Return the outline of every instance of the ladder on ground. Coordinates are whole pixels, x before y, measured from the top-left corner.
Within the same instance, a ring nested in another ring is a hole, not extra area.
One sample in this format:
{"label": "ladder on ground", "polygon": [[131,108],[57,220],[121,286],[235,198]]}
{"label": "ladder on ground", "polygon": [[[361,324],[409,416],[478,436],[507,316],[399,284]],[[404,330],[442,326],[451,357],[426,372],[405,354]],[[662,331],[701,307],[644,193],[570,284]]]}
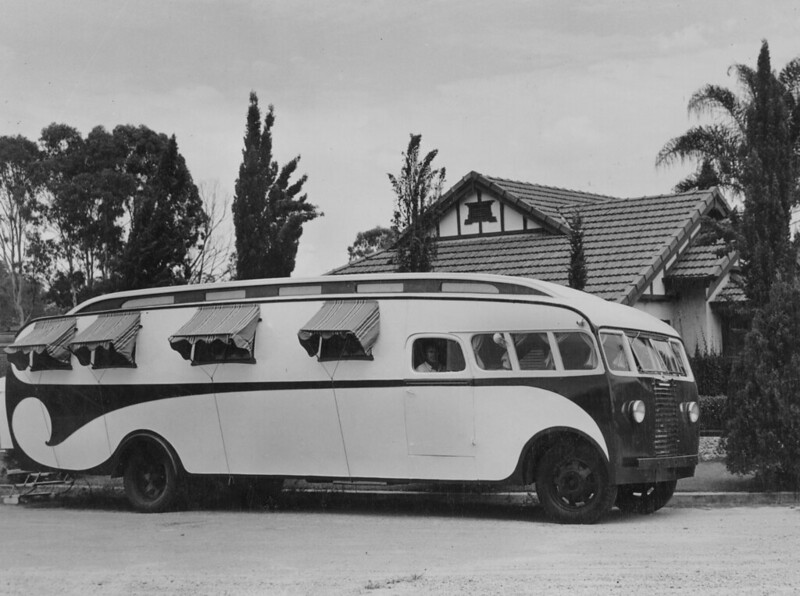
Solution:
{"label": "ladder on ground", "polygon": [[61,472],[34,472],[17,469],[6,471],[7,480],[6,484],[0,484],[0,492],[3,496],[3,502],[7,504],[16,504],[27,499],[42,498],[52,498],[71,489],[75,480],[71,475]]}

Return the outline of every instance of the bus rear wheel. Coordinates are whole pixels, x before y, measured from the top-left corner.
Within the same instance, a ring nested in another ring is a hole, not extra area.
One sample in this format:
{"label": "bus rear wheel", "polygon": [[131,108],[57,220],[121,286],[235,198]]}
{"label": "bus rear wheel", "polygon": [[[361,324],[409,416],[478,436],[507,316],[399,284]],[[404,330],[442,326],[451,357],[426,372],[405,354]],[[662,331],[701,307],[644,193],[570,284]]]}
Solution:
{"label": "bus rear wheel", "polygon": [[548,517],[559,523],[570,524],[592,524],[611,509],[616,496],[616,486],[609,485],[607,470],[603,460],[596,450],[584,443],[561,441],[548,450],[541,459],[536,476],[536,490],[538,498]]}
{"label": "bus rear wheel", "polygon": [[676,486],[677,480],[660,482],[619,486],[616,502],[616,506],[625,513],[651,514],[665,506],[673,496]]}
{"label": "bus rear wheel", "polygon": [[127,460],[124,470],[124,488],[126,497],[135,510],[147,513],[161,512],[169,508],[175,501],[178,494],[179,484],[178,473],[173,459],[164,447],[151,441],[138,446]]}

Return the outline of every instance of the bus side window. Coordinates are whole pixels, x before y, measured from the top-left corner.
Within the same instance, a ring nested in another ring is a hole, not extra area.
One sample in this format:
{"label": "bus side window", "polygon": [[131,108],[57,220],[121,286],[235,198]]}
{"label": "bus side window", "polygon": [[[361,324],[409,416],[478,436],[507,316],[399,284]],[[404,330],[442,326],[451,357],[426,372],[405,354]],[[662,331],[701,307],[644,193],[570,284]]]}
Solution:
{"label": "bus side window", "polygon": [[560,353],[565,370],[592,370],[596,368],[598,363],[597,355],[592,342],[589,336],[580,332],[563,332],[555,334]]}
{"label": "bus side window", "polygon": [[484,370],[507,370],[511,368],[506,348],[502,339],[502,334],[497,333],[475,334],[471,340],[472,347],[476,361],[479,367]]}
{"label": "bus side window", "polygon": [[618,334],[601,333],[601,339],[602,345],[609,367],[613,371],[621,371],[630,372],[631,368],[624,347],[624,337]]}
{"label": "bus side window", "polygon": [[456,341],[444,338],[427,337],[415,340],[412,349],[413,367],[416,372],[454,372],[463,371],[466,366],[464,356],[460,344]]}
{"label": "bus side window", "polygon": [[521,370],[555,370],[555,365],[547,334],[545,333],[513,333],[512,337],[519,362]]}

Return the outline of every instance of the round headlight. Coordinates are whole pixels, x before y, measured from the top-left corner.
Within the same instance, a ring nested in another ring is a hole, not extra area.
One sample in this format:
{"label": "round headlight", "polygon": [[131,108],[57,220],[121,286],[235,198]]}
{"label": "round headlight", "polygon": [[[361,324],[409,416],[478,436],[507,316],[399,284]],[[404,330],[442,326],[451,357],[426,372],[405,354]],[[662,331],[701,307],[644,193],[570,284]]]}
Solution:
{"label": "round headlight", "polygon": [[696,423],[700,416],[700,410],[698,402],[688,402],[684,404],[684,410],[686,413],[690,422],[692,423]]}
{"label": "round headlight", "polygon": [[641,400],[635,400],[626,404],[626,410],[632,421],[636,423],[641,423],[644,421],[646,413],[646,408],[645,403]]}

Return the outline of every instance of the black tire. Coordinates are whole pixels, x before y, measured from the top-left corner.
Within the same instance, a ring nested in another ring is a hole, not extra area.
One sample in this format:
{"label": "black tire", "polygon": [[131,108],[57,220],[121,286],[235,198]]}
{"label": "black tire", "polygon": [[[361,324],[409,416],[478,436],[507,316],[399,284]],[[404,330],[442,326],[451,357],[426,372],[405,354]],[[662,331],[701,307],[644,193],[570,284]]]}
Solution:
{"label": "black tire", "polygon": [[590,524],[595,522],[610,510],[616,497],[616,486],[609,485],[607,468],[602,457],[595,449],[584,443],[561,441],[548,450],[540,460],[536,476],[536,491],[540,502],[549,518],[559,523],[568,524]]}
{"label": "black tire", "polygon": [[677,480],[661,482],[619,486],[616,501],[616,506],[625,513],[652,514],[666,505],[672,497],[676,488]]}
{"label": "black tire", "polygon": [[152,513],[165,511],[172,506],[178,496],[179,486],[179,480],[178,471],[174,459],[165,447],[155,442],[149,442],[138,445],[127,459],[124,470],[124,488],[126,497],[134,509],[141,512]]}

